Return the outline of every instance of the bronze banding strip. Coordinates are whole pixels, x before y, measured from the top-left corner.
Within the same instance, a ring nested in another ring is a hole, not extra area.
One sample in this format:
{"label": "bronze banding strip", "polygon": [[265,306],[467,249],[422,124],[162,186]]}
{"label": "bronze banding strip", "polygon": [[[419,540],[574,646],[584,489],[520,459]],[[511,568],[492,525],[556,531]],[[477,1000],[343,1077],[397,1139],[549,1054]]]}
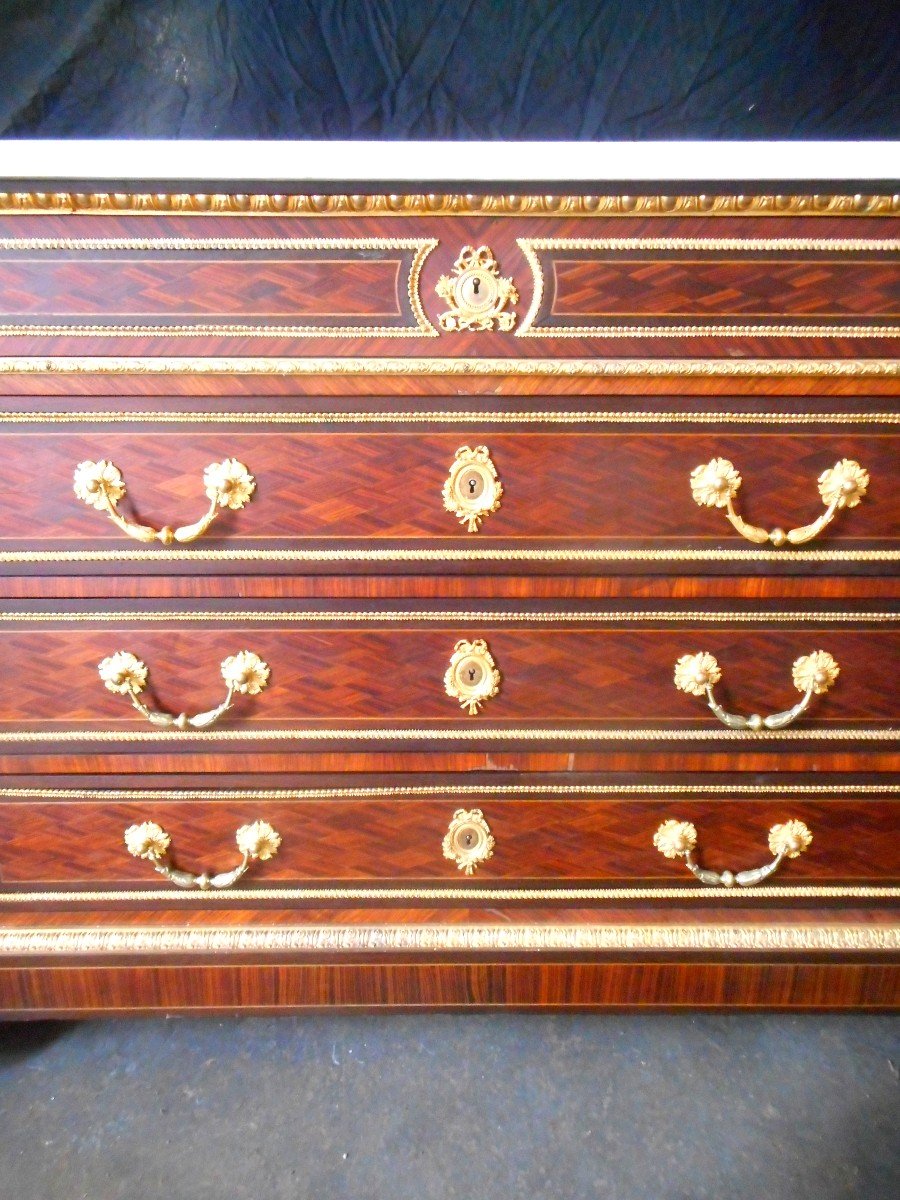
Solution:
{"label": "bronze banding strip", "polygon": [[[104,325],[46,325],[11,323],[0,320],[0,335],[10,337],[168,337],[183,338],[212,336],[229,337],[289,338],[300,337],[351,338],[365,337],[390,338],[426,336],[439,336],[438,330],[424,328],[420,322],[417,328],[388,326],[262,325],[228,323]],[[557,338],[602,337],[620,339],[635,337],[658,339],[687,337],[839,337],[863,339],[900,337],[900,325],[788,324],[619,325],[522,327],[515,336]]]}
{"label": "bronze banding strip", "polygon": [[214,550],[197,547],[189,550],[172,550],[162,547],[157,550],[125,549],[107,550],[11,551],[0,552],[0,563],[125,562],[147,562],[155,560],[167,562],[412,562],[644,562],[836,562],[900,562],[900,550],[723,549],[651,549],[645,550],[607,549],[544,549],[522,548],[492,549],[381,549],[335,550],[327,549],[303,550]]}
{"label": "bronze banding strip", "polygon": [[35,374],[166,375],[173,374],[273,376],[430,376],[595,378],[600,377],[863,377],[894,378],[900,376],[900,359],[731,359],[727,358],[681,359],[581,358],[577,359],[531,358],[278,357],[28,356],[0,356],[0,374]]}
{"label": "bronze banding strip", "polygon": [[[411,250],[418,253],[432,249],[438,244],[438,239],[376,237],[364,238],[328,238],[306,237],[299,238],[183,237],[153,237],[143,238],[121,237],[84,238],[45,237],[0,237],[0,251],[126,251],[151,252],[156,250],[181,252],[315,250],[328,251],[351,250]],[[330,260],[300,259],[283,261],[316,262]],[[347,262],[357,260],[337,260]]]}
{"label": "bronze banding strip", "polygon": [[854,253],[862,252],[889,253],[900,251],[900,239],[867,239],[780,237],[771,238],[733,237],[621,237],[596,238],[526,237],[517,239],[518,245],[524,250],[644,251],[649,250],[729,252],[734,251],[761,252],[792,251]]}
{"label": "bronze banding strip", "polygon": [[[613,339],[636,338],[664,339],[668,338],[733,337],[793,337],[900,338],[900,325],[896,325],[746,324],[619,325],[541,326],[527,327],[523,324],[515,336],[541,338],[606,338]],[[172,336],[180,336],[174,329]]]}
{"label": "bronze banding strip", "polygon": [[78,797],[89,800],[159,800],[170,801],[193,800],[281,800],[418,796],[441,797],[548,794],[553,795],[695,795],[718,794],[763,795],[844,795],[900,793],[900,784],[801,784],[787,782],[779,784],[633,784],[629,785],[567,784],[511,784],[411,785],[400,786],[290,789],[167,789],[0,788],[0,797],[15,799],[64,798]]}
{"label": "bronze banding strip", "polygon": [[803,194],[714,195],[698,194],[662,195],[504,195],[439,193],[352,195],[290,195],[278,193],[189,193],[0,191],[0,214],[59,213],[155,215],[161,213],[204,216],[217,215],[338,217],[359,216],[404,216],[589,217],[758,216],[894,216],[900,214],[900,195],[872,194],[865,195]]}
{"label": "bronze banding strip", "polygon": [[[320,338],[387,338],[438,337],[437,329],[430,332],[420,325],[416,327],[299,325],[265,326],[247,324],[145,325],[122,326],[98,325],[43,325],[11,324],[0,319],[0,337],[196,337],[217,336],[224,337],[297,338],[301,337]],[[871,336],[851,333],[846,336]],[[876,336],[894,336],[892,333]]]}
{"label": "bronze banding strip", "polygon": [[897,612],[877,611],[706,611],[700,610],[558,611],[423,610],[138,610],[87,611],[0,611],[0,622],[34,623],[61,622],[163,622],[167,621],[190,622],[292,622],[303,623],[380,622],[503,623],[583,623],[668,621],[758,623],[798,622],[813,623],[833,623],[851,621],[866,623],[894,622],[898,616]]}
{"label": "bronze banding strip", "polygon": [[121,423],[200,424],[462,424],[653,424],[773,424],[777,425],[842,424],[900,424],[900,412],[813,413],[809,412],[766,412],[602,411],[516,411],[487,409],[478,411],[398,410],[336,412],[198,412],[194,411],[0,412],[0,423],[48,424]]}
{"label": "bronze banding strip", "polygon": [[419,281],[422,269],[427,257],[439,244],[439,238],[423,239],[413,257],[407,281],[407,294],[420,334],[429,337],[439,337],[439,332],[427,317],[422,303],[419,286]]}
{"label": "bronze banding strip", "polygon": [[754,742],[804,740],[845,741],[892,741],[900,737],[900,728],[822,728],[769,730],[637,728],[476,728],[468,725],[451,728],[388,728],[376,726],[368,728],[305,728],[185,730],[97,730],[55,729],[40,731],[0,730],[0,743],[113,742],[118,743],[176,741],[216,742],[221,741],[375,741],[379,742],[410,741],[522,741],[526,742],[659,741],[682,742],[705,741],[747,741]]}
{"label": "bronze banding strip", "polygon": [[130,927],[0,930],[0,954],[20,956],[51,954],[114,954],[203,953],[226,954],[265,951],[297,953],[538,952],[663,951],[795,951],[808,952],[859,951],[885,952],[900,949],[900,926],[848,925],[624,925],[598,926],[581,924],[565,926],[535,925],[439,926],[257,926],[240,928]]}
{"label": "bronze banding strip", "polygon": [[900,899],[900,887],[886,886],[802,885],[754,886],[752,892],[724,887],[561,887],[557,886],[522,888],[474,885],[470,888],[373,886],[344,887],[292,886],[175,892],[171,889],[67,890],[0,892],[0,906],[30,903],[91,903],[164,901],[252,901],[352,901],[357,902],[386,901],[529,902],[663,901],[741,899],[832,899],[885,900]]}

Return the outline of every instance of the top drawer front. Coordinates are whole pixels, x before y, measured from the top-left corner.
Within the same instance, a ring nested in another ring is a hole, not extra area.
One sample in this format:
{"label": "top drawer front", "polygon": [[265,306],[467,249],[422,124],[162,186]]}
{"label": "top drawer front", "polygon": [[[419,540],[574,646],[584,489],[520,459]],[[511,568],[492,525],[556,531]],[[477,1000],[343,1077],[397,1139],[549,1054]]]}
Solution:
{"label": "top drawer front", "polygon": [[213,372],[212,358],[254,373],[564,375],[643,373],[718,375],[808,373],[885,373],[900,330],[897,266],[900,238],[892,204],[774,202],[770,196],[731,201],[688,197],[664,202],[536,198],[411,196],[386,198],[256,198],[249,206],[226,199],[207,208],[171,198],[80,198],[74,214],[53,197],[0,201],[0,354],[21,361],[5,364],[5,371],[135,371],[148,359],[157,371],[201,359],[196,369]]}

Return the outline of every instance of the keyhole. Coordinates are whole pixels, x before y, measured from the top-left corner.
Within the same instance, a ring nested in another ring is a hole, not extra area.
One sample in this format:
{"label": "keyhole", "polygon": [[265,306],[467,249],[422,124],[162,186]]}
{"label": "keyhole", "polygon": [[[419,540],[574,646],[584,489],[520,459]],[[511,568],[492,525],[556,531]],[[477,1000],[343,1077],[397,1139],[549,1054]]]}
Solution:
{"label": "keyhole", "polygon": [[480,281],[476,276],[473,280],[472,288],[474,295],[478,296],[480,289]]}
{"label": "keyhole", "polygon": [[476,670],[473,668],[469,668],[469,678],[470,682],[474,682],[476,675]]}
{"label": "keyhole", "polygon": [[467,847],[471,847],[474,841],[474,838],[472,834],[467,832],[464,836],[464,842]]}
{"label": "keyhole", "polygon": [[468,482],[469,491],[470,495],[474,495],[476,491],[477,481],[471,478]]}

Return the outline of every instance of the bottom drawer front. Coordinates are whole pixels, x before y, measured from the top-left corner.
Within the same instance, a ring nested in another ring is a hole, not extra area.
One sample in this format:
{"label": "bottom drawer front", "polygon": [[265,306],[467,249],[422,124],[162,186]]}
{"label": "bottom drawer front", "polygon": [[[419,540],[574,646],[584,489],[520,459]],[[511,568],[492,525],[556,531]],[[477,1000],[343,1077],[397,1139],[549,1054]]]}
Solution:
{"label": "bottom drawer front", "polygon": [[575,795],[545,798],[539,788],[512,798],[488,791],[434,790],[416,798],[384,798],[384,788],[349,799],[325,792],[317,799],[273,799],[274,792],[236,791],[225,799],[185,798],[111,789],[109,800],[49,799],[47,793],[0,803],[0,879],[3,885],[164,885],[153,865],[185,873],[181,884],[224,887],[237,882],[236,868],[248,867],[247,886],[329,881],[428,880],[464,884],[469,873],[480,880],[607,880],[612,882],[693,883],[683,851],[692,849],[691,863],[713,872],[738,872],[765,866],[798,821],[812,834],[812,843],[787,837],[789,854],[778,865],[777,883],[890,880],[900,877],[896,837],[900,804],[889,788],[853,800],[836,795],[812,800],[800,788],[730,799],[683,788],[651,799],[625,787],[601,798]]}

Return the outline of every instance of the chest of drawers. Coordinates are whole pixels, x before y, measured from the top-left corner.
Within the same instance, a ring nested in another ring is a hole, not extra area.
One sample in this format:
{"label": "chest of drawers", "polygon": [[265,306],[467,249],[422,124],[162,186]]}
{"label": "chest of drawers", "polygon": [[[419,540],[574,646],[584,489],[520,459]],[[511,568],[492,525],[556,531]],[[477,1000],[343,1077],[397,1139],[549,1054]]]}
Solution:
{"label": "chest of drawers", "polygon": [[898,1003],[897,705],[899,202],[884,195],[344,195],[0,192],[0,640],[0,1009],[5,1016],[389,1005],[890,1007]]}

